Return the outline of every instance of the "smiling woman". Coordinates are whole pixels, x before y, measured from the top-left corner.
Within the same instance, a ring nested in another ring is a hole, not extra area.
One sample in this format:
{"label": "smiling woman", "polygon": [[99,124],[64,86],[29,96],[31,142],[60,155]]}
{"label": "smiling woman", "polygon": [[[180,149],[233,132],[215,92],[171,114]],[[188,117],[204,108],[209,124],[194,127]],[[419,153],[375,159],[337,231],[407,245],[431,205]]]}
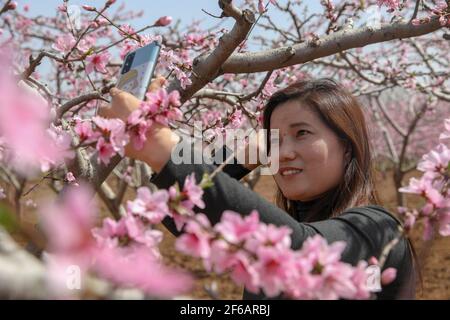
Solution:
{"label": "smiling woman", "polygon": [[[280,170],[273,175],[279,189],[278,207],[267,201],[241,184],[238,180],[250,172],[252,165],[228,164],[218,174],[216,165],[184,163],[176,164],[172,161],[171,154],[174,150],[189,150],[196,152],[194,148],[179,146],[188,142],[181,141],[175,132],[164,126],[151,127],[142,150],[127,150],[127,156],[147,162],[158,174],[151,180],[158,188],[167,189],[176,183],[182,185],[187,177],[194,173],[196,181],[200,181],[205,173],[215,173],[212,186],[204,190],[202,209],[196,207],[194,211],[206,214],[212,225],[220,222],[224,210],[231,210],[245,216],[250,215],[253,210],[257,210],[261,222],[278,226],[288,226],[291,230],[291,249],[299,249],[308,238],[321,234],[329,243],[344,241],[346,245],[341,257],[343,261],[356,266],[360,260],[373,261],[382,256],[383,249],[394,240],[398,242],[383,259],[382,270],[395,271],[389,283],[381,281],[384,286],[382,292],[376,292],[377,299],[397,299],[414,297],[415,281],[415,269],[411,245],[406,238],[397,238],[402,227],[399,221],[384,208],[379,206],[373,186],[370,148],[365,120],[360,105],[355,98],[342,87],[327,79],[298,82],[274,94],[269,100],[264,111],[264,128],[279,130],[279,154]],[[112,107],[108,112],[108,116],[126,119],[129,113],[139,107],[140,101],[125,92],[114,90]],[[167,217],[162,222],[174,235],[180,235],[173,218]],[[267,299],[264,293],[244,290],[244,299]],[[270,142],[272,137],[268,137],[267,149],[270,154]]]}
{"label": "smiling woman", "polygon": [[[304,221],[316,221],[336,216],[351,207],[378,203],[374,187],[372,162],[368,135],[365,121],[361,106],[352,95],[329,79],[299,82],[277,92],[269,99],[264,114],[264,128],[279,129],[280,135],[280,170],[274,177],[278,186],[277,204],[291,214],[295,214],[300,203],[309,205],[308,216],[303,218]],[[296,175],[286,175],[288,169],[301,169]]]}

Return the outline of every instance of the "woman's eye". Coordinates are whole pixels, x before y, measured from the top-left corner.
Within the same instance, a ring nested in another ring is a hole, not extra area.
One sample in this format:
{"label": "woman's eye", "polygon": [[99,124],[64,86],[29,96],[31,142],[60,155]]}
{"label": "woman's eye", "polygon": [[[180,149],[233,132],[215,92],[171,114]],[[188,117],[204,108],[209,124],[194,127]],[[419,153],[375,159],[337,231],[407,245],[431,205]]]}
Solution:
{"label": "woman's eye", "polygon": [[298,137],[303,136],[308,133],[310,132],[306,130],[299,130],[298,132],[297,130],[296,136]]}

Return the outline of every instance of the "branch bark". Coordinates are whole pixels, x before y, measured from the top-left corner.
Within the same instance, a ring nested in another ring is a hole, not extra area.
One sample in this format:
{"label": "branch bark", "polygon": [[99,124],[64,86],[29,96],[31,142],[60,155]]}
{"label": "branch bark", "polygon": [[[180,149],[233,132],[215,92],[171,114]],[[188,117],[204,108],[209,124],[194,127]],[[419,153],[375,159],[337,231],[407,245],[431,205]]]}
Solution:
{"label": "branch bark", "polygon": [[396,39],[402,39],[415,37],[430,33],[442,28],[437,18],[433,18],[429,23],[415,26],[408,22],[402,22],[382,25],[378,28],[365,27],[356,29],[344,30],[324,37],[316,41],[310,41],[290,46],[258,52],[242,53],[233,54],[222,66],[222,73],[246,73],[263,72],[303,63],[353,48],[363,47],[372,44],[379,43]]}
{"label": "branch bark", "polygon": [[222,0],[219,2],[226,16],[232,16],[236,21],[232,30],[221,37],[217,46],[212,52],[201,55],[194,59],[193,64],[193,70],[191,78],[192,84],[183,90],[178,81],[172,83],[169,87],[169,91],[176,90],[180,91],[182,103],[187,100],[199,90],[222,73],[221,67],[226,60],[230,57],[235,50],[245,39],[255,21],[255,15],[249,10],[245,10],[241,11],[232,5],[230,1]]}

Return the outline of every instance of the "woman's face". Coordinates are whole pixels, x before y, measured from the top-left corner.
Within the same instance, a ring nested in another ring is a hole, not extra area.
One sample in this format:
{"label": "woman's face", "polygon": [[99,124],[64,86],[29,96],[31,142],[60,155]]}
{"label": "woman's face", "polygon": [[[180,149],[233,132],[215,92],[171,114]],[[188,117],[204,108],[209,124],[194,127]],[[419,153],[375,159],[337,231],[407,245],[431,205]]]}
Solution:
{"label": "woman's face", "polygon": [[321,119],[317,114],[297,100],[290,100],[278,106],[273,112],[270,119],[271,129],[279,129],[279,170],[273,177],[285,197],[290,200],[308,201],[317,198],[322,194],[338,185],[343,177],[345,168],[345,145],[338,137]]}

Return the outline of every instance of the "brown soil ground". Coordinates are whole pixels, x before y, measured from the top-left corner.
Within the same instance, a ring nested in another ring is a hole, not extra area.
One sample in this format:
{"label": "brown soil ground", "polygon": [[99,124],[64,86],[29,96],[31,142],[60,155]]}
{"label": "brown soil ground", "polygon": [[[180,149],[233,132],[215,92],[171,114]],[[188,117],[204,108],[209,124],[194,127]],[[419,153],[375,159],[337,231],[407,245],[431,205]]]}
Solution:
{"label": "brown soil ground", "polygon": [[[413,235],[412,239],[422,266],[423,286],[418,285],[417,299],[450,299],[450,237],[444,238],[439,236],[427,243],[421,240],[420,227]],[[243,288],[235,285],[226,275],[219,276],[207,273],[199,260],[188,257],[177,252],[174,248],[175,239],[163,226],[157,226],[164,232],[165,236],[161,247],[161,251],[167,264],[176,267],[181,267],[190,271],[197,279],[193,290],[185,295],[198,299],[207,299],[211,298],[205,290],[205,286],[217,285],[220,299],[241,299]],[[391,174],[381,174],[377,175],[377,188],[382,204],[395,213],[395,203],[396,196]],[[257,184],[254,190],[270,201],[273,201],[275,193],[275,184],[272,178],[264,175]],[[46,186],[41,186],[32,192],[26,199],[32,198],[39,203],[49,197],[55,196]],[[22,219],[28,221],[31,229],[35,219],[34,210],[26,207]],[[99,208],[102,214],[107,215],[107,209],[102,203]],[[126,199],[133,199],[133,192],[127,192]],[[408,198],[409,201],[414,201],[414,198]]]}

